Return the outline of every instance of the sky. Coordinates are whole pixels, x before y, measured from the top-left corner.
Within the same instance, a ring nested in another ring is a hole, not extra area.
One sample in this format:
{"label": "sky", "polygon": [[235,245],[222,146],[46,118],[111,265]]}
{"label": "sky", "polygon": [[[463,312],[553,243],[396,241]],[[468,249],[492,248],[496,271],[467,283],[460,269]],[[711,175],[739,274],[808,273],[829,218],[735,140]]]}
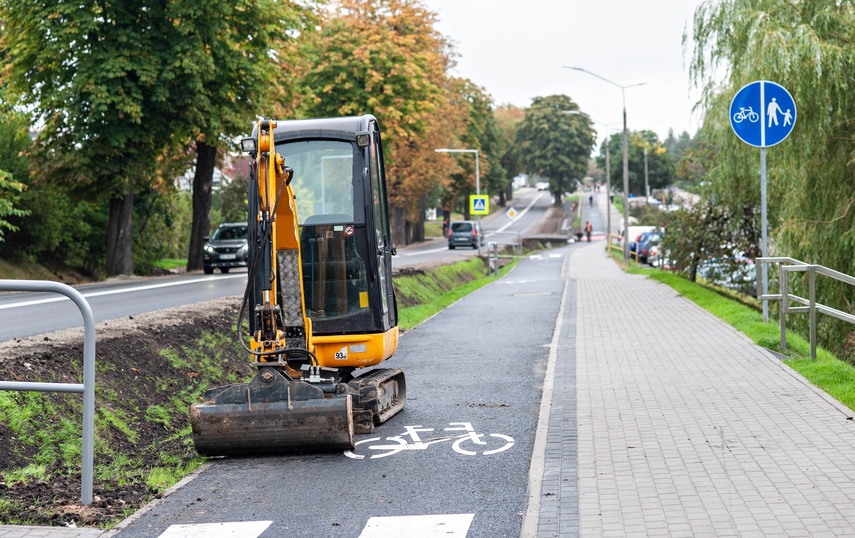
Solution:
{"label": "sky", "polygon": [[[437,30],[451,41],[458,56],[456,66],[450,74],[469,79],[486,90],[498,105],[509,103],[524,108],[529,106],[534,97],[561,94],[569,95],[595,122],[599,142],[607,135],[606,123],[618,131],[622,128],[622,89],[584,72],[566,69],[561,66],[580,67],[623,86],[645,83],[625,90],[628,130],[653,130],[663,141],[671,128],[677,136],[685,130],[694,135],[701,122],[698,114],[691,112],[700,92],[690,86],[688,67],[691,56],[691,37],[693,13],[703,0],[422,0],[423,5],[438,15]],[[684,31],[690,36],[685,53],[682,42]]]}

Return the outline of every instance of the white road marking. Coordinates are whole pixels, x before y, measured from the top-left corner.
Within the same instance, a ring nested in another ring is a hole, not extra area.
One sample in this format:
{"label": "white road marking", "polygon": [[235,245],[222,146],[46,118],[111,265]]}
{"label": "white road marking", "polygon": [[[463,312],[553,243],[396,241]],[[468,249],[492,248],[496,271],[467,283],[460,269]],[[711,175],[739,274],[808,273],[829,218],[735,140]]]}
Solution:
{"label": "white road marking", "polygon": [[373,517],[369,519],[359,538],[398,538],[402,537],[415,538],[465,538],[475,514],[446,514],[439,515],[400,516],[390,517]]}
{"label": "white road marking", "polygon": [[[498,233],[501,233],[511,226],[520,218],[525,215],[540,198],[546,194],[540,192],[534,199],[525,209],[518,213],[517,217],[512,221],[503,226],[494,232],[486,232],[483,237],[487,238]],[[405,257],[440,252],[448,250],[447,248],[440,248],[431,250],[408,253],[399,253],[398,255]]]}
{"label": "white road marking", "polygon": [[172,525],[158,537],[160,538],[256,538],[264,532],[272,523],[272,521],[249,521],[247,522],[233,522],[198,524]]}
{"label": "white road marking", "polygon": [[[83,293],[83,297],[87,298],[133,292],[184,285],[200,283],[214,280],[218,280],[240,278],[247,278],[247,274],[242,274],[215,276],[204,277],[197,279],[146,285],[102,291]],[[69,300],[63,295],[54,295],[47,298],[0,305],[0,310],[34,305],[51,303],[65,300]]]}
{"label": "white road marking", "polygon": [[398,255],[405,257],[418,255],[422,255],[432,253],[440,252],[444,251],[449,250],[446,246],[442,248],[434,249],[430,250],[414,252],[410,253],[399,253]]}
{"label": "white road marking", "polygon": [[541,193],[537,195],[534,199],[525,209],[520,212],[514,220],[497,230],[496,233],[500,233],[505,231],[509,227],[514,224],[514,222],[526,214],[531,208],[541,197],[545,195],[542,191]]}

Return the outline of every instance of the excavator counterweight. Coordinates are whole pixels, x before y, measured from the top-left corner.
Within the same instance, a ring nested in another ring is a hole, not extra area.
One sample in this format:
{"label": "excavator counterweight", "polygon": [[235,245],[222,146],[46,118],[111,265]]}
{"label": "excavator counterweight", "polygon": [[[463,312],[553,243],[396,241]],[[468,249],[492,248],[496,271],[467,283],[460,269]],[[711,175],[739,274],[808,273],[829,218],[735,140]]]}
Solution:
{"label": "excavator counterweight", "polygon": [[390,239],[385,177],[379,127],[373,116],[276,122],[259,120],[252,137],[241,142],[250,155],[249,212],[248,216],[250,257],[247,287],[237,326],[242,328],[246,312],[250,339],[240,338],[258,371],[250,382],[209,389],[190,412],[194,444],[200,454],[211,456],[307,450],[336,450],[354,447],[354,433],[368,433],[404,408],[407,387],[401,369],[372,368],[391,357],[397,348],[397,310],[391,279],[391,258],[395,251]]}

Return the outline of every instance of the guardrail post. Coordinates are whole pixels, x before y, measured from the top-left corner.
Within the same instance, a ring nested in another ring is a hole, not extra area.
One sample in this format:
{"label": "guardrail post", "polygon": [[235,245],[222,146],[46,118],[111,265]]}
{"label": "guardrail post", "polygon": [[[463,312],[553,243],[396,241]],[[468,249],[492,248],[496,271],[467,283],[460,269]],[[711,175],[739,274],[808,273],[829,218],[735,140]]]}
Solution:
{"label": "guardrail post", "polygon": [[787,272],[784,264],[779,264],[779,286],[781,294],[780,307],[780,348],[782,353],[786,354],[786,316],[788,307],[789,297],[787,278]]}
{"label": "guardrail post", "polygon": [[82,314],[84,326],[83,384],[24,382],[0,381],[0,390],[83,393],[82,456],[81,475],[81,500],[83,505],[90,505],[93,500],[94,446],[95,352],[95,320],[90,306],[82,294],[73,288],[59,282],[30,280],[0,280],[0,290],[11,291],[27,291],[52,292],[64,295],[74,302]]}
{"label": "guardrail post", "polygon": [[816,302],[815,279],[815,265],[808,266],[809,292],[809,326],[810,348],[810,353],[811,359],[816,360]]}

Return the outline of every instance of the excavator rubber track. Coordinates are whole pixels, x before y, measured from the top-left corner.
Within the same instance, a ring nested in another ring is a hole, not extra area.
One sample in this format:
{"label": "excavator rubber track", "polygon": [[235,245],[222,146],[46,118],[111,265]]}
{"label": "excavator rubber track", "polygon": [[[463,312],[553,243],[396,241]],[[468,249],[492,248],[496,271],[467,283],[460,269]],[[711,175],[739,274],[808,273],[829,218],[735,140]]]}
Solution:
{"label": "excavator rubber track", "polygon": [[362,434],[373,433],[374,426],[384,423],[404,408],[406,400],[406,384],[403,371],[398,368],[391,369],[383,368],[373,370],[358,378],[351,380],[348,384],[352,392],[356,397],[356,403],[354,407],[354,421],[356,433]]}
{"label": "excavator rubber track", "polygon": [[192,405],[190,415],[193,439],[196,449],[201,455],[214,456],[286,452],[302,450],[341,450],[352,449],[354,445],[354,427],[352,397],[343,385],[331,395],[316,387],[302,381],[286,378],[276,368],[265,367],[248,383],[230,385],[206,391],[203,404]]}

